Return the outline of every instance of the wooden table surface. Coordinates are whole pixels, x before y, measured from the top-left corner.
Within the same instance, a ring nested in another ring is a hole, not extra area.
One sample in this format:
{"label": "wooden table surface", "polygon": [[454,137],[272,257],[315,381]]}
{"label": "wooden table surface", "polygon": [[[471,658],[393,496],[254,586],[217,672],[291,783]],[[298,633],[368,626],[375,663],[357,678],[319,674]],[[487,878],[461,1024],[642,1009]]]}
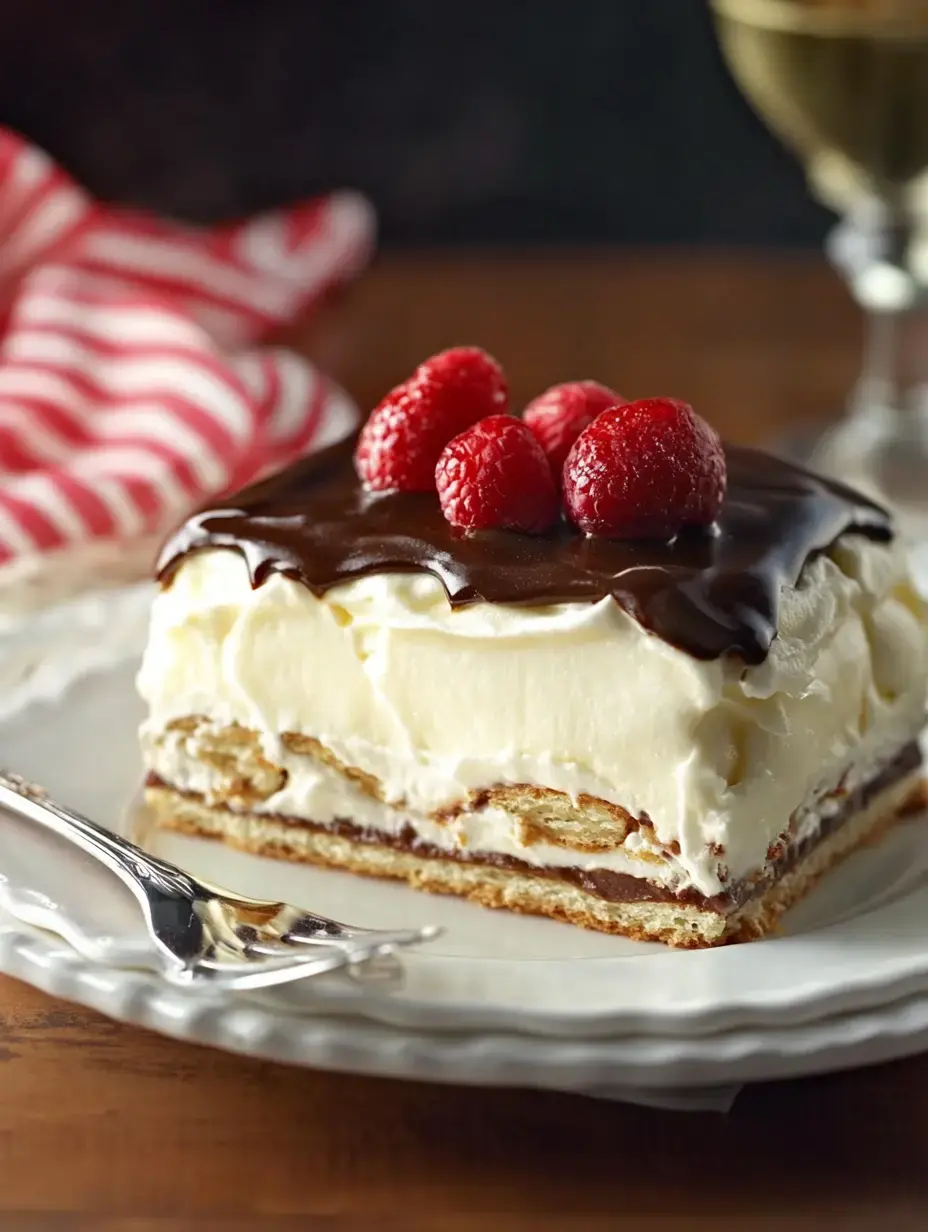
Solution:
{"label": "wooden table surface", "polygon": [[[599,1227],[624,1214],[626,1229],[921,1228],[928,1226],[928,1056],[864,1071],[746,1089],[729,1115],[668,1113],[551,1094],[437,1087],[287,1069],[185,1045],[116,1024],[4,978],[0,983],[0,1227],[168,1228],[318,1226],[296,1216],[344,1216],[329,1227],[455,1228],[471,1225],[452,1216],[481,1213],[486,1228]],[[484,343],[505,363],[517,401],[560,379],[595,376],[631,396],[665,393],[686,397],[729,435],[746,440],[769,438],[799,418],[835,411],[855,374],[860,323],[841,286],[819,260],[786,256],[568,253],[553,255],[396,256],[383,260],[320,328],[302,332],[302,343],[324,357],[366,405],[429,352],[457,341]],[[55,1213],[74,1213],[72,1222],[51,1222]]]}

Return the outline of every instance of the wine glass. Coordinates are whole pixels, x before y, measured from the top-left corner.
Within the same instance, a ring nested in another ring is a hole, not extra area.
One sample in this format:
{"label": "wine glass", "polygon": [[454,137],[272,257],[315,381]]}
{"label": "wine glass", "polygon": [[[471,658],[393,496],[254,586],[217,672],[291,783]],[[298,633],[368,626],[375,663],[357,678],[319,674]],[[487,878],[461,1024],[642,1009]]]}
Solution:
{"label": "wine glass", "polygon": [[928,0],[711,0],[721,48],[740,87],[768,124],[802,159],[813,194],[846,217],[831,247],[867,320],[867,339],[861,374],[843,420],[807,444],[806,458],[812,465],[870,489],[896,508],[909,535],[928,541],[928,280],[924,266],[925,238],[919,215],[925,187],[918,182],[928,168]]}

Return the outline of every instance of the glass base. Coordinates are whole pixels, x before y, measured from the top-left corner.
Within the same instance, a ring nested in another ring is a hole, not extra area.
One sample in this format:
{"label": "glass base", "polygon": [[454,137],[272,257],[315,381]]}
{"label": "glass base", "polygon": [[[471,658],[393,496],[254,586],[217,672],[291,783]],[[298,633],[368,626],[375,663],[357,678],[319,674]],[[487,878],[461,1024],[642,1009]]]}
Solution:
{"label": "glass base", "polygon": [[928,596],[928,414],[914,410],[899,412],[872,407],[865,411],[853,412],[837,423],[801,425],[796,432],[777,443],[775,450],[779,455],[858,489],[892,510],[903,535],[909,543],[913,567],[920,590]]}
{"label": "glass base", "polygon": [[871,407],[864,411],[852,412],[836,423],[805,425],[780,443],[777,451],[783,456],[872,493],[875,497],[909,512],[911,516],[928,519],[928,414],[914,410],[899,412]]}
{"label": "glass base", "polygon": [[774,454],[798,465],[813,468],[812,460],[820,443],[827,433],[835,426],[834,419],[806,421],[793,426],[787,434],[778,437],[766,446]]}

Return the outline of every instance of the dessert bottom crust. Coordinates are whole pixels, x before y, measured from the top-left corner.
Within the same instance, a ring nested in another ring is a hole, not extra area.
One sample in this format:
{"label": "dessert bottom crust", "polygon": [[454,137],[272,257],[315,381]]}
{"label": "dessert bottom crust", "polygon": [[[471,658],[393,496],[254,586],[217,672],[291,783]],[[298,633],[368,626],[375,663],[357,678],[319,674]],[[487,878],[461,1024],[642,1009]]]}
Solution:
{"label": "dessert bottom crust", "polygon": [[775,930],[783,913],[806,894],[833,865],[863,843],[878,838],[907,807],[921,802],[924,793],[921,768],[897,779],[870,797],[865,805],[803,855],[757,896],[727,912],[714,905],[675,901],[609,901],[557,877],[554,869],[539,876],[529,868],[511,869],[407,850],[290,819],[210,805],[201,798],[156,782],[146,788],[146,800],[158,825],[189,834],[217,839],[254,854],[321,865],[363,875],[404,880],[415,889],[463,897],[487,907],[545,916],[595,930],[686,948],[701,948],[760,938]]}

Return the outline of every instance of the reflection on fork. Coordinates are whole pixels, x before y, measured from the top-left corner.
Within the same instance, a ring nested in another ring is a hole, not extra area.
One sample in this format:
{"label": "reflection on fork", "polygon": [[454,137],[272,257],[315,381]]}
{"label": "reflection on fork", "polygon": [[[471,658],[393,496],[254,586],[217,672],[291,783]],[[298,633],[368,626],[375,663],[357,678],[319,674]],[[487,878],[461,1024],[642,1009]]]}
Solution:
{"label": "reflection on fork", "polygon": [[[205,984],[226,990],[254,990],[343,969],[356,972],[378,959],[371,973],[387,979],[396,979],[395,951],[435,938],[438,929],[375,930],[352,927],[293,905],[245,897],[198,880],[94,822],[53,801],[44,790],[9,772],[0,771],[0,806],[65,838],[113,871],[138,901],[158,960],[159,971],[169,982],[186,986]],[[37,907],[25,912],[7,905],[22,920],[63,933],[55,913],[46,913],[41,923]]]}

